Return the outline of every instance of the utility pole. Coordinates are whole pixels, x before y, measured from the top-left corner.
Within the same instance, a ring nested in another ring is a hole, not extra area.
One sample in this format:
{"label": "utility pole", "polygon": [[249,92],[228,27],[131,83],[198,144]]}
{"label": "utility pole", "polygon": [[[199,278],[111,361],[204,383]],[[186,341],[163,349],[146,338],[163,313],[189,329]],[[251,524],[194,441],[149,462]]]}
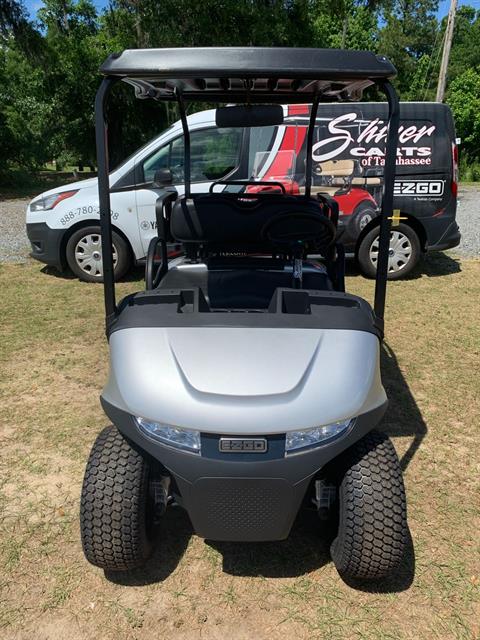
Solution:
{"label": "utility pole", "polygon": [[447,23],[440,70],[437,88],[436,98],[436,102],[443,102],[445,92],[446,80],[451,46],[453,37],[453,33],[457,4],[457,0],[451,0]]}

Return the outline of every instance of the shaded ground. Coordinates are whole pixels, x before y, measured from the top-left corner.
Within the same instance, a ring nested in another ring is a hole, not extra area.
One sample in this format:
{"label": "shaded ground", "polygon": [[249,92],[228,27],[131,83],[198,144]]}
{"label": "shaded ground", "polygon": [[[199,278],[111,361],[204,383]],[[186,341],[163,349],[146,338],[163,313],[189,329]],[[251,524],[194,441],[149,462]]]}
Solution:
{"label": "shaded ground", "polygon": [[[165,519],[157,552],[146,569],[127,577],[107,575],[87,564],[81,552],[78,521],[79,496],[85,461],[94,438],[106,421],[97,398],[107,373],[107,351],[103,333],[102,288],[45,272],[39,264],[0,265],[0,285],[4,296],[0,342],[1,455],[0,484],[0,632],[2,639],[153,639],[191,640],[312,639],[479,639],[480,559],[479,450],[478,308],[480,261],[455,259],[442,254],[428,258],[422,271],[409,281],[390,283],[386,327],[388,344],[382,359],[383,375],[391,402],[383,427],[392,435],[403,464],[409,505],[409,521],[414,547],[397,576],[374,591],[366,585],[347,585],[338,577],[314,519],[303,515],[287,542],[258,545],[210,544],[192,535],[188,519],[181,510],[172,510]],[[347,288],[371,300],[372,282],[351,274]],[[130,281],[119,286],[123,294],[142,284]]]}

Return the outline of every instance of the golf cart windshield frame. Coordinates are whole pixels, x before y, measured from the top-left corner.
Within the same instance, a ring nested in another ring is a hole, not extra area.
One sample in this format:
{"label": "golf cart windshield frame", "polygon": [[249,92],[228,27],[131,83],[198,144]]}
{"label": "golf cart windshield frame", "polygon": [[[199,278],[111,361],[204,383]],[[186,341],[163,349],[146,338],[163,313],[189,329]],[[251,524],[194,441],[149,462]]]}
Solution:
{"label": "golf cart windshield frame", "polygon": [[382,331],[385,305],[390,230],[391,224],[399,119],[399,99],[389,80],[397,74],[394,66],[383,56],[364,51],[348,51],[331,49],[249,48],[197,48],[128,50],[109,56],[100,69],[104,77],[96,95],[95,114],[100,220],[102,244],[104,291],[107,332],[117,315],[114,281],[110,203],[108,137],[106,117],[107,98],[113,85],[120,80],[134,86],[136,98],[174,101],[178,103],[185,141],[184,147],[185,195],[190,198],[190,137],[187,121],[185,103],[195,101],[205,102],[258,104],[311,103],[312,107],[307,137],[305,195],[310,196],[312,162],[311,153],[318,102],[359,100],[365,88],[374,85],[385,94],[389,107],[387,123],[383,192],[380,223],[380,233],[374,303],[377,327]]}

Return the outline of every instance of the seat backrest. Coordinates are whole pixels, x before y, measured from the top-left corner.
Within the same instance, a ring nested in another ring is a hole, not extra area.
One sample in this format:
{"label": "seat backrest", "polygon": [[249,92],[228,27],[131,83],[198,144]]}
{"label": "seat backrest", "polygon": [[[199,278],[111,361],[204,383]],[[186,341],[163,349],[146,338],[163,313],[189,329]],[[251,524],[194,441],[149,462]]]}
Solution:
{"label": "seat backrest", "polygon": [[348,159],[343,159],[339,160],[332,160],[319,163],[316,168],[316,171],[319,175],[327,177],[348,177],[353,174],[355,166],[354,160]]}
{"label": "seat backrest", "polygon": [[291,196],[273,193],[252,195],[235,193],[210,193],[208,194],[195,194],[189,199],[184,197],[177,200],[173,206],[170,223],[171,234],[177,241],[185,243],[199,243],[231,250],[236,249],[271,250],[271,246],[262,237],[262,230],[268,221],[281,214],[310,213],[324,217],[318,201],[300,196]]}

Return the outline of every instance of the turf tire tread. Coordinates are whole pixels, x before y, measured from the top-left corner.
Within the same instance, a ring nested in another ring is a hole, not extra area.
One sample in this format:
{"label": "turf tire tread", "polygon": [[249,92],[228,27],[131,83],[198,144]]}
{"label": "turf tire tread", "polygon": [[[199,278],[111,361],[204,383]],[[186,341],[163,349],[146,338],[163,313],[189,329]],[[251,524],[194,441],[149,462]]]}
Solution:
{"label": "turf tire tread", "polygon": [[332,558],[340,574],[351,579],[378,580],[391,575],[401,564],[409,537],[405,493],[401,467],[396,452],[390,439],[384,434],[373,430],[345,452],[342,460],[344,472],[339,488],[339,520],[338,533],[331,546]]}
{"label": "turf tire tread", "polygon": [[80,517],[82,546],[86,557],[89,562],[105,570],[116,571],[128,571],[142,566],[151,553],[152,545],[147,531],[148,463],[128,442],[114,426],[108,426],[99,434],[92,448],[86,468],[81,496]]}

